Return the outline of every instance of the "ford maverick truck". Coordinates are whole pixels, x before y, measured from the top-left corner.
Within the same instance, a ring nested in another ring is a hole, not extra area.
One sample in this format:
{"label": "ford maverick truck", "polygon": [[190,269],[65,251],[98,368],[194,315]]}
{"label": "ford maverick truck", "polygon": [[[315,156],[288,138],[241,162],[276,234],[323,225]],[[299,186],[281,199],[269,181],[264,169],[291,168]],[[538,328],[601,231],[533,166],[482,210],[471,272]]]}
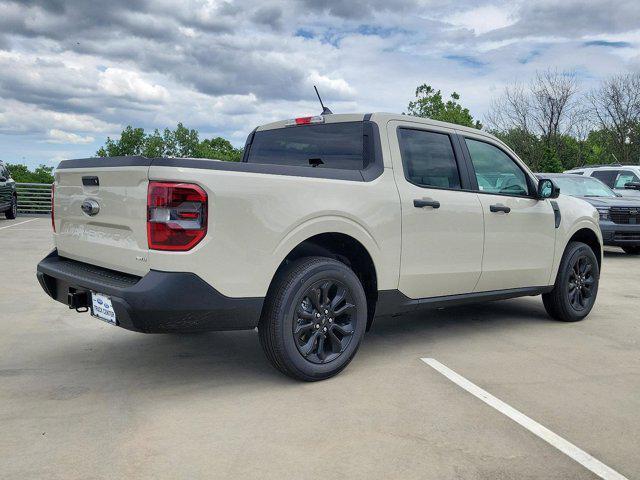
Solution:
{"label": "ford maverick truck", "polygon": [[540,295],[551,318],[573,322],[588,316],[596,299],[602,255],[602,241],[596,208],[577,198],[561,195],[552,179],[537,179],[509,147],[483,131],[411,116],[376,113],[327,115],[292,119],[257,127],[247,138],[242,162],[186,158],[113,157],[62,161],[56,171],[52,205],[54,249],[37,267],[37,277],[44,291],[55,300],[117,326],[140,332],[184,332],[257,328],[264,353],[276,369],[295,378],[308,381],[325,379],[340,372],[351,361],[374,317],[483,301]]}

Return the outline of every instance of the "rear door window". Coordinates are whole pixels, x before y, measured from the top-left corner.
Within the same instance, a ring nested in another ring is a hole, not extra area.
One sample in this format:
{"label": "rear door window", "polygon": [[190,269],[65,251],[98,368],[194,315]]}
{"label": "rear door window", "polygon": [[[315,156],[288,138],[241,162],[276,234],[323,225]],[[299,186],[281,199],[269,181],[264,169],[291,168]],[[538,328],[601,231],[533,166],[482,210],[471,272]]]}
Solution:
{"label": "rear door window", "polygon": [[453,189],[461,189],[460,177],[453,149],[449,135],[445,134],[404,128],[400,128],[398,132],[401,155],[405,176],[408,181],[418,186]]}
{"label": "rear door window", "polygon": [[363,122],[343,122],[324,124],[295,126],[255,132],[247,158],[248,163],[266,164],[359,170],[364,168],[364,132]]}
{"label": "rear door window", "polygon": [[602,170],[598,171],[594,171],[591,176],[601,181],[611,188],[614,188],[615,181],[617,176],[619,172],[618,170]]}

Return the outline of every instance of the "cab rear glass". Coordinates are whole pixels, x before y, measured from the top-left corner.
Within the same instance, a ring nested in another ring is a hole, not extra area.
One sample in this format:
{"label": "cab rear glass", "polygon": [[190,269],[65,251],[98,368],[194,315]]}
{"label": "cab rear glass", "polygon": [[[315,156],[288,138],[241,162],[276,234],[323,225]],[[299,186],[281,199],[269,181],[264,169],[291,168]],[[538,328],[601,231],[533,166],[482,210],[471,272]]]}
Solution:
{"label": "cab rear glass", "polygon": [[262,131],[256,131],[248,147],[249,151],[244,160],[249,163],[343,169],[350,170],[362,170],[365,166],[365,138],[363,122],[342,122],[336,123],[294,126]]}

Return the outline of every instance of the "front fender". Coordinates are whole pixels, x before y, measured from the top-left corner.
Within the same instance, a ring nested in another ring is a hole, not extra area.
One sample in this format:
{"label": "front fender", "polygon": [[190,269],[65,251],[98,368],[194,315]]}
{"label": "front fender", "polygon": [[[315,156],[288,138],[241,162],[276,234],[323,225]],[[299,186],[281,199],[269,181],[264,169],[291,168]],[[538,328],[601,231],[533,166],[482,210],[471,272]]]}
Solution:
{"label": "front fender", "polygon": [[596,236],[600,245],[600,262],[602,262],[603,239],[599,225],[599,215],[596,209],[592,205],[585,201],[577,198],[561,195],[557,200],[561,214],[561,222],[556,235],[554,262],[549,283],[550,285],[554,283],[564,251],[574,235],[581,230],[586,229],[592,231]]}

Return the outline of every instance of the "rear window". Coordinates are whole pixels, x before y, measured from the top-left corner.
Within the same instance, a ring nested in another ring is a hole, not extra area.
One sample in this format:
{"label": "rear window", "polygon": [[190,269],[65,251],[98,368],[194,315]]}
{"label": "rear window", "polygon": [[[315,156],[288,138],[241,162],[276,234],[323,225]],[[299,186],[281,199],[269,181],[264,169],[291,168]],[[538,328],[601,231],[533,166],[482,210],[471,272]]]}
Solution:
{"label": "rear window", "polygon": [[363,122],[343,122],[326,124],[297,126],[255,132],[246,161],[250,163],[329,168],[356,170],[364,168],[364,131]]}

